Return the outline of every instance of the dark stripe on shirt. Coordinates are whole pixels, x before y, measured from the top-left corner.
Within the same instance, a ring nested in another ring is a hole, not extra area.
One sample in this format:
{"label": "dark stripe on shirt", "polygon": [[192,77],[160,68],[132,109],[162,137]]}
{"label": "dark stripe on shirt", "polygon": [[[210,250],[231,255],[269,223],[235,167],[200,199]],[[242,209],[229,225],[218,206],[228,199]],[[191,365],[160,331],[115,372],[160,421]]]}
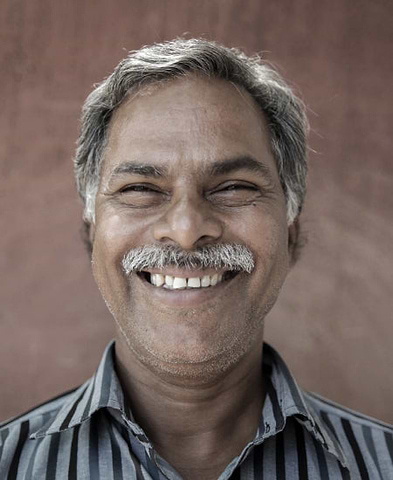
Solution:
{"label": "dark stripe on shirt", "polygon": [[69,480],[77,480],[77,473],[78,451],[78,438],[80,427],[80,425],[77,425],[73,430],[72,441],[71,446],[70,459],[68,477]]}
{"label": "dark stripe on shirt", "polygon": [[8,428],[0,432],[0,441],[1,439],[0,448],[0,460],[2,457],[2,453],[4,446],[5,448],[5,443],[10,431]]}
{"label": "dark stripe on shirt", "polygon": [[50,445],[49,450],[48,457],[48,461],[46,475],[46,480],[55,480],[56,478],[57,462],[59,447],[60,438],[60,434],[56,433],[51,435]]}
{"label": "dark stripe on shirt", "polygon": [[73,403],[72,407],[65,418],[60,427],[60,430],[65,430],[69,425],[72,419],[79,404],[83,398],[86,390],[86,388],[84,388],[82,392],[80,394],[77,400]]}
{"label": "dark stripe on shirt", "polygon": [[352,427],[347,419],[341,419],[342,424],[347,438],[350,444],[355,456],[356,461],[358,465],[359,470],[362,480],[369,480],[369,477],[365,463],[357,441],[354,434]]}
{"label": "dark stripe on shirt", "polygon": [[385,439],[387,448],[392,462],[393,464],[393,434],[389,434],[388,432],[384,432]]}
{"label": "dark stripe on shirt", "polygon": [[254,478],[259,480],[263,480],[264,475],[263,472],[263,463],[264,465],[263,456],[263,444],[256,446],[254,450],[253,466],[254,474]]}
{"label": "dark stripe on shirt", "polygon": [[99,445],[99,435],[97,426],[98,424],[98,418],[101,414],[101,412],[98,412],[92,417],[94,420],[90,422],[89,439],[89,463],[90,479],[99,479],[99,463],[98,459]]}
{"label": "dark stripe on shirt", "polygon": [[108,400],[111,392],[110,387],[114,372],[114,351],[112,351],[110,357],[104,366],[101,383],[101,393],[99,402],[99,406],[105,406],[108,404]]}
{"label": "dark stripe on shirt", "polygon": [[298,466],[298,472],[300,480],[307,480],[309,479],[307,463],[307,455],[304,437],[304,431],[302,426],[296,420],[295,425],[295,431],[297,448]]}
{"label": "dark stripe on shirt", "polygon": [[96,375],[95,374],[92,380],[92,386],[88,401],[87,402],[84,409],[81,419],[81,421],[83,421],[88,418],[90,411],[92,400],[95,393],[96,377]]}
{"label": "dark stripe on shirt", "polygon": [[279,433],[276,437],[276,479],[279,480],[286,480],[286,473],[284,449],[284,438],[282,433]]}
{"label": "dark stripe on shirt", "polygon": [[317,457],[320,476],[320,480],[330,480],[325,454],[321,445],[314,437],[312,437]]}
{"label": "dark stripe on shirt", "polygon": [[277,393],[273,385],[270,381],[268,381],[267,390],[267,394],[270,398],[272,406],[274,416],[276,424],[276,430],[279,431],[283,428],[284,423],[284,419],[280,405],[278,401]]}
{"label": "dark stripe on shirt", "polygon": [[19,437],[15,452],[11,463],[8,475],[7,480],[16,480],[18,472],[18,467],[21,453],[24,445],[27,439],[29,431],[29,422],[27,420],[21,423]]}
{"label": "dark stripe on shirt", "polygon": [[[339,441],[337,433],[334,428],[332,423],[326,412],[322,411],[321,411],[320,415],[325,424],[329,429],[336,439],[338,441]],[[340,463],[342,462],[338,462],[341,474],[343,479],[350,479],[350,476],[348,470]]]}

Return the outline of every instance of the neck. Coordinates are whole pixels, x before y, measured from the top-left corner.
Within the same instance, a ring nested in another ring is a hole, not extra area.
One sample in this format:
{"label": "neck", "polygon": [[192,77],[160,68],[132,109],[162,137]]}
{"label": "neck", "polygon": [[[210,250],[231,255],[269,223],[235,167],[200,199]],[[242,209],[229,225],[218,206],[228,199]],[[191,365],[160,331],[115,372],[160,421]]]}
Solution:
{"label": "neck", "polygon": [[262,345],[258,350],[244,358],[228,372],[223,373],[220,377],[207,383],[201,383],[164,378],[140,363],[124,342],[120,338],[116,343],[117,371],[124,389],[129,399],[135,419],[144,430],[160,455],[166,460],[186,479],[200,478],[209,479],[217,478],[231,460],[239,454],[247,444],[254,439],[260,420],[264,396],[263,391],[261,362],[262,358]]}

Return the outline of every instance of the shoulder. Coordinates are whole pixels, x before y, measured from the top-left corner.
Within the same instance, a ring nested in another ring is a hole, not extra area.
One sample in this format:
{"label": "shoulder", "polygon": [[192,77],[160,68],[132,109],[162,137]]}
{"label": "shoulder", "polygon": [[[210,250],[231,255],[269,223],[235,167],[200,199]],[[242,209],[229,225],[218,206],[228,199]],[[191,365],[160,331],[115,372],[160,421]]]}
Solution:
{"label": "shoulder", "polygon": [[307,400],[321,416],[328,415],[331,420],[339,421],[344,423],[347,421],[354,425],[362,427],[369,428],[382,432],[386,432],[389,435],[393,435],[393,425],[384,422],[346,407],[335,402],[327,399],[315,393],[309,392],[305,392],[304,395]]}
{"label": "shoulder", "polygon": [[70,396],[78,389],[75,388],[52,398],[41,404],[17,416],[5,421],[0,422],[0,431],[3,435],[0,435],[0,446],[1,444],[1,439],[4,435],[5,432],[20,427],[21,424],[28,422],[31,424],[40,424],[43,419],[48,420],[57,413]]}
{"label": "shoulder", "polygon": [[349,464],[353,469],[358,470],[361,478],[372,471],[372,478],[393,478],[393,426],[381,421],[338,404],[313,393],[305,392],[304,397],[308,406],[323,426],[340,446]]}
{"label": "shoulder", "polygon": [[34,442],[30,440],[30,436],[48,423],[52,421],[64,404],[76,389],[73,389],[47,401],[20,415],[9,420],[0,423],[0,478],[4,478],[3,473],[20,467],[20,460],[23,453],[23,459],[31,448]]}

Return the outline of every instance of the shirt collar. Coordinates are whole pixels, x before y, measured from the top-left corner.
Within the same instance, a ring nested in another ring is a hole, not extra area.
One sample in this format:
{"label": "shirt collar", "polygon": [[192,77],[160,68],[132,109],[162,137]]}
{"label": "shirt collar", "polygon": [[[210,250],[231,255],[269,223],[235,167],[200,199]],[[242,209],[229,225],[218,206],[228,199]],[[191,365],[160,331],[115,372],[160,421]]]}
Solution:
{"label": "shirt collar", "polygon": [[[272,347],[265,343],[263,353],[263,366],[266,395],[260,425],[254,443],[260,443],[269,437],[275,435],[284,429],[287,419],[292,416],[303,425],[327,451],[337,457],[344,467],[348,465],[342,448],[338,441],[328,430],[321,419],[316,413],[308,402],[282,358]],[[88,420],[94,413],[103,408],[111,409],[116,416],[120,415],[122,420],[130,427],[136,437],[145,445],[150,445],[143,431],[135,421],[115,370],[115,348],[113,340],[107,345],[95,375],[71,394],[59,411],[48,423],[32,434],[30,438],[37,438],[67,430]]]}
{"label": "shirt collar", "polygon": [[127,423],[137,437],[143,442],[147,441],[143,431],[133,419],[132,413],[124,394],[119,380],[115,370],[115,342],[111,341],[107,346],[94,376],[74,391],[69,397],[55,416],[36,432],[31,435],[31,438],[37,438],[67,430],[76,426],[91,418],[94,413],[101,409],[111,409],[116,416],[120,415],[123,420]]}
{"label": "shirt collar", "polygon": [[345,455],[342,447],[335,436],[330,432],[320,417],[315,411],[306,396],[297,383],[284,361],[274,348],[265,343],[263,353],[263,362],[264,378],[266,394],[260,426],[254,442],[259,443],[271,436],[275,435],[284,429],[288,418],[292,417],[306,428],[323,447],[327,451],[335,456],[341,463],[344,467],[348,467],[348,461]]}

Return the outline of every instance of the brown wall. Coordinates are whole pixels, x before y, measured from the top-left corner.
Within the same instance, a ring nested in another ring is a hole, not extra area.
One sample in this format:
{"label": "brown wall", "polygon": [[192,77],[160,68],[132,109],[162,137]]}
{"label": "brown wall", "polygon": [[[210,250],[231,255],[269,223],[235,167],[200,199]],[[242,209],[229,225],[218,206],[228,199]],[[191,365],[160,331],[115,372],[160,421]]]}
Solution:
{"label": "brown wall", "polygon": [[76,138],[80,105],[94,83],[106,76],[127,50],[189,32],[193,36],[204,35],[230,45],[244,47],[248,52],[263,51],[300,90],[310,109],[312,164],[304,228],[310,238],[302,259],[290,276],[281,297],[267,324],[267,338],[283,353],[304,386],[361,411],[393,422],[393,348],[392,287],[393,273],[393,245],[392,82],[393,58],[392,51],[393,3],[388,0],[279,0],[137,0],[68,0],[3,0],[0,12],[1,111],[0,128],[0,212],[1,285],[0,294],[0,418],[11,416],[79,383],[90,375],[112,331],[112,322],[90,276],[89,262],[79,238],[81,209],[74,191],[71,159]]}

